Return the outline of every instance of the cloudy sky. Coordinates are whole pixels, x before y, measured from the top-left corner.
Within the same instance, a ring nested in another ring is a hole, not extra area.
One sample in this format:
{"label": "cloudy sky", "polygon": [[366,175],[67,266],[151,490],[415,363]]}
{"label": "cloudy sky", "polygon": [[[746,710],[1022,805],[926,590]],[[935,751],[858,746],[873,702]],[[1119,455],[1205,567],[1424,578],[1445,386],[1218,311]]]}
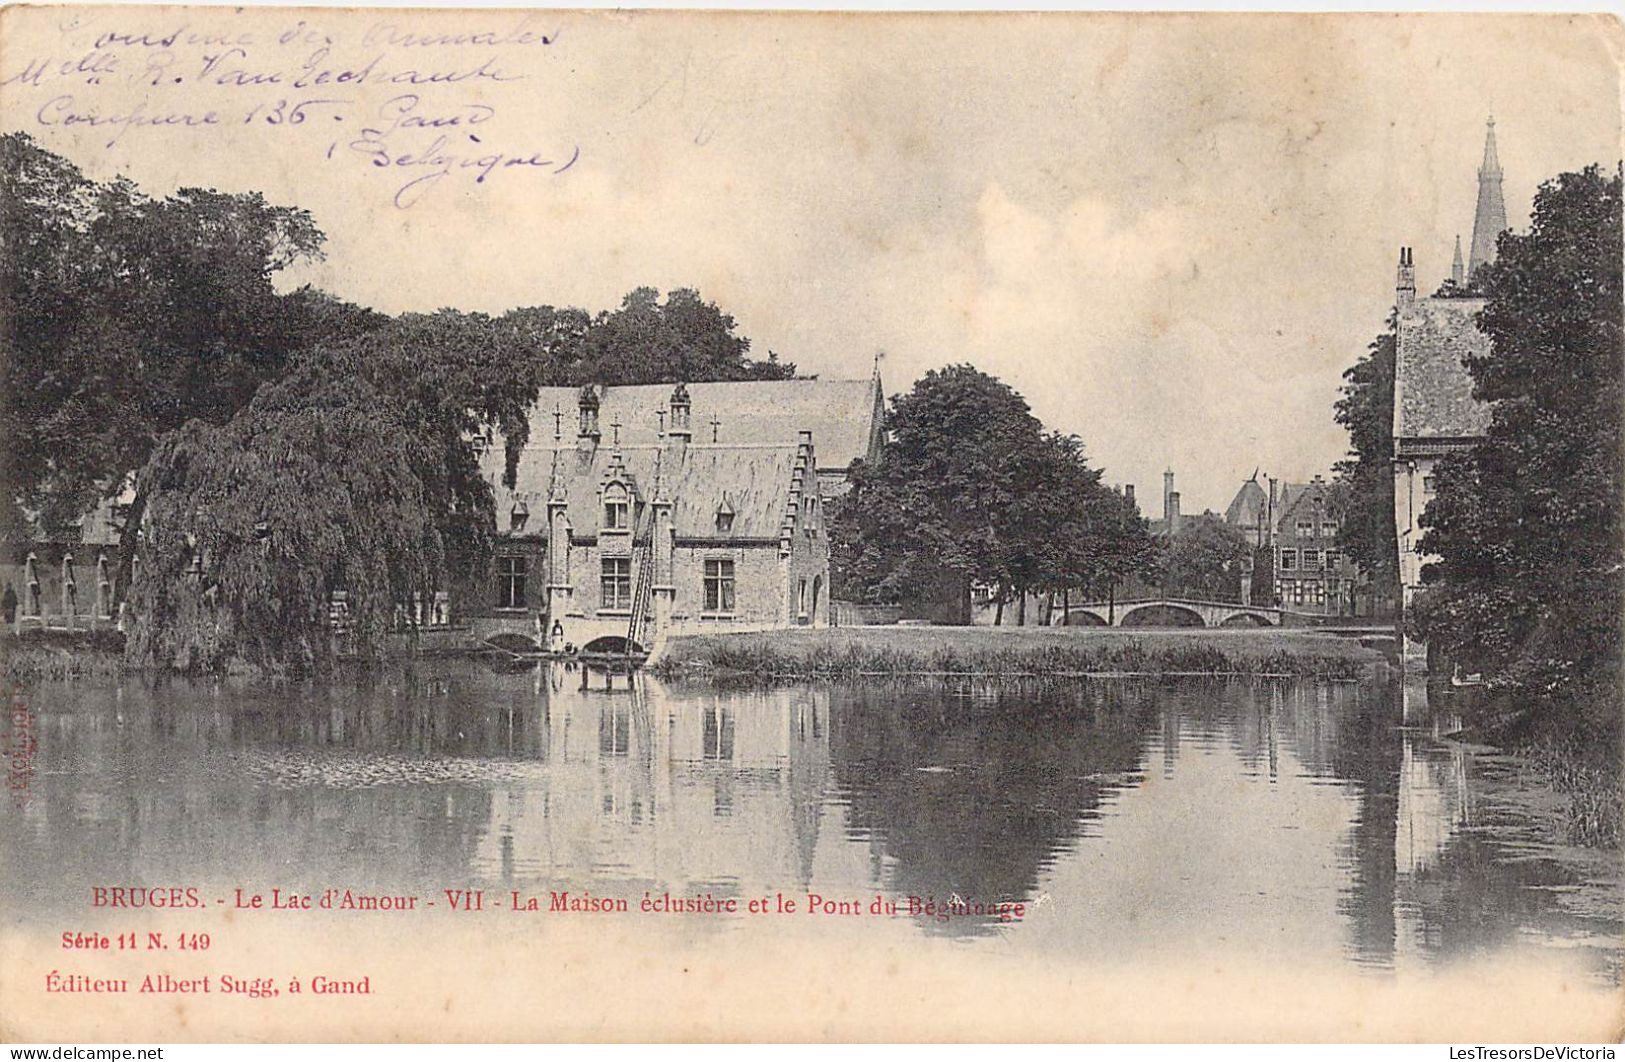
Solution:
{"label": "cloudy sky", "polygon": [[[411,63],[466,69],[495,52],[508,81],[426,87],[416,114],[479,115],[483,149],[562,160],[580,149],[567,173],[498,170],[476,185],[465,172],[431,186],[405,211],[393,193],[416,170],[372,167],[325,122],[380,121],[395,86],[328,87],[334,106],[297,128],[247,118],[249,104],[290,89],[211,85],[200,65],[215,43],[182,37],[163,61],[166,89],[129,75],[155,48],[103,46],[122,53],[126,77],[0,88],[0,117],[99,176],[122,172],[155,193],[183,184],[258,191],[312,210],[329,237],[327,260],[299,276],[384,311],[448,306],[498,312],[518,304],[614,305],[631,286],[693,286],[737,317],[755,353],[774,352],[829,378],[867,375],[880,349],[889,392],[904,389],[926,369],[971,361],[1019,389],[1048,425],[1079,434],[1112,481],[1136,483],[1149,498],[1170,465],[1188,510],[1220,508],[1255,466],[1292,480],[1327,471],[1347,445],[1330,415],[1342,372],[1381,326],[1391,304],[1395,258],[1401,244],[1414,246],[1421,284],[1434,286],[1448,272],[1452,239],[1469,240],[1485,116],[1494,109],[1513,227],[1523,227],[1538,182],[1590,162],[1620,158],[1620,29],[1599,17],[542,15],[552,43],[481,50],[470,46],[416,47]],[[49,13],[9,13],[0,77],[12,78],[40,55],[58,62],[93,48],[99,36],[187,23],[189,33],[252,29],[242,67],[283,69],[306,53],[271,41],[293,25],[293,15],[110,13],[48,24]],[[332,39],[331,61],[361,61],[403,33],[512,31],[517,15],[342,15],[302,11]],[[101,114],[218,108],[222,125],[210,128],[63,125],[62,116],[99,106]],[[392,151],[424,143],[424,129],[396,130]],[[392,71],[410,47],[396,38],[382,53]]]}

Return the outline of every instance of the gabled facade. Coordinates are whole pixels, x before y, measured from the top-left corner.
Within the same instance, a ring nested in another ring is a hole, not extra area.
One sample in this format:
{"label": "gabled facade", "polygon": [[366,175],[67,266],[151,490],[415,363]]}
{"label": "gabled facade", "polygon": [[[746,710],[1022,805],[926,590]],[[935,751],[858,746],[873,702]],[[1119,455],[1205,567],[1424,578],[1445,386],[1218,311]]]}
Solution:
{"label": "gabled facade", "polygon": [[1357,581],[1356,566],[1337,548],[1338,514],[1332,503],[1329,486],[1319,475],[1310,483],[1284,484],[1275,508],[1277,514],[1271,552],[1275,582],[1275,599],[1279,607],[1295,612],[1332,616],[1354,616]]}
{"label": "gabled facade", "polygon": [[[722,413],[695,402],[706,390],[663,386],[664,402],[617,402],[616,388],[589,387],[571,391],[575,439],[564,439],[562,409],[533,417],[533,437],[521,456],[513,489],[499,483],[504,459],[500,444],[491,446],[483,459],[497,498],[500,538],[487,597],[473,593],[461,611],[478,638],[501,632],[524,634],[550,650],[595,649],[649,651],[667,634],[770,629],[828,624],[829,547],[824,516],[825,495],[812,430],[799,429],[790,441],[722,441],[720,432],[695,441],[696,423],[714,427]],[[647,404],[654,428],[626,419]],[[538,442],[535,429],[545,426],[552,436]]]}

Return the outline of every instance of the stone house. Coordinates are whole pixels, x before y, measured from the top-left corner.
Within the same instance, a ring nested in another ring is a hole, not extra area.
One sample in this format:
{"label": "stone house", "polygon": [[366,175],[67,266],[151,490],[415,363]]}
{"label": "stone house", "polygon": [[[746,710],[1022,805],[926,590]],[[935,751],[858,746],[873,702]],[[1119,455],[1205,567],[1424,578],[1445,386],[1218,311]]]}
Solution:
{"label": "stone house", "polygon": [[[1412,248],[1401,248],[1396,287],[1396,344],[1393,421],[1394,517],[1402,611],[1408,609],[1422,584],[1422,568],[1437,559],[1421,552],[1422,515],[1435,492],[1435,468],[1442,458],[1474,447],[1489,427],[1490,411],[1473,397],[1473,383],[1464,360],[1489,354],[1491,342],[1476,323],[1486,300],[1475,296],[1474,273],[1494,258],[1497,236],[1507,228],[1493,120],[1489,120],[1479,183],[1470,259],[1464,269],[1458,238],[1450,277],[1433,296],[1418,298]],[[1407,640],[1406,656],[1420,657],[1426,649]]]}
{"label": "stone house", "polygon": [[111,627],[115,622],[114,592],[119,556],[120,530],[128,497],[101,501],[62,537],[30,534],[27,529],[0,544],[0,617],[17,633],[36,628],[82,630]]}
{"label": "stone house", "polygon": [[[544,389],[533,409],[531,436],[520,457],[514,488],[502,485],[503,446],[492,439],[481,460],[496,495],[500,538],[486,594],[475,588],[456,609],[478,639],[500,633],[521,634],[550,649],[653,651],[665,635],[827,625],[830,613],[826,501],[844,486],[847,468],[855,457],[875,458],[880,444],[878,380],[860,383],[794,381]],[[566,408],[574,436],[565,437]]]}

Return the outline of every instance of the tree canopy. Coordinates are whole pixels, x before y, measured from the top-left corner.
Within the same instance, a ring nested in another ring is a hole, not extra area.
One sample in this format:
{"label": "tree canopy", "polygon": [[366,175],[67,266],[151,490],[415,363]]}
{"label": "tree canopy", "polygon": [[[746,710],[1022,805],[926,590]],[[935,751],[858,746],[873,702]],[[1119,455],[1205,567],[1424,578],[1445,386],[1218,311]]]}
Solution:
{"label": "tree canopy", "polygon": [[765,361],[754,361],[749,357],[750,339],[736,334],[736,320],[691,289],[673,289],[662,302],[659,290],[641,286],[626,294],[619,308],[600,312],[582,334],[578,345],[560,351],[557,369],[564,378],[546,382],[573,385],[592,383],[631,384],[793,378],[795,365],[780,362],[771,351]]}
{"label": "tree canopy", "polygon": [[1491,341],[1489,354],[1468,360],[1476,398],[1490,404],[1491,422],[1485,439],[1471,451],[1441,462],[1436,474],[1437,494],[1423,515],[1422,549],[1441,558],[1422,572],[1427,589],[1416,610],[1419,629],[1466,667],[1531,695],[1530,706],[1588,705],[1609,728],[1617,727],[1622,596],[1621,453],[1622,348],[1621,177],[1593,167],[1546,182],[1537,194],[1530,233],[1501,235],[1497,260],[1480,273],[1487,302],[1479,321]]}
{"label": "tree canopy", "polygon": [[1372,341],[1363,356],[1345,372],[1342,393],[1335,407],[1335,419],[1347,430],[1350,440],[1350,455],[1335,466],[1335,484],[1339,498],[1338,548],[1364,572],[1382,600],[1397,601],[1398,579],[1393,504],[1393,412],[1396,347],[1396,322],[1391,315],[1385,330]]}
{"label": "tree canopy", "polygon": [[1045,431],[1022,397],[1007,385],[967,364],[927,372],[908,393],[895,397],[886,422],[891,436],[876,466],[854,465],[851,493],[836,511],[832,579],[842,592],[877,601],[901,602],[941,588],[954,596],[959,621],[968,622],[971,585],[994,586],[1004,599],[1022,600],[1026,593],[1094,585],[1139,562],[1144,552],[1144,524],[1121,495],[1100,483],[1100,472],[1088,466],[1080,439]]}
{"label": "tree canopy", "polygon": [[1211,512],[1195,517],[1184,518],[1179,531],[1164,542],[1158,558],[1156,577],[1160,591],[1170,596],[1216,601],[1239,601],[1241,574],[1252,552],[1245,535]]}
{"label": "tree canopy", "polygon": [[221,425],[246,404],[260,384],[281,374],[310,335],[339,336],[375,328],[384,318],[307,288],[279,294],[273,277],[296,262],[320,257],[324,236],[307,210],[268,204],[257,192],[233,195],[186,187],[161,200],[146,196],[127,180],[92,182],[68,161],[39,147],[24,133],[0,135],[0,309],[6,354],[0,412],[11,431],[3,468],[13,504],[30,511],[48,534],[70,527],[102,497],[115,494],[167,434],[193,419]]}

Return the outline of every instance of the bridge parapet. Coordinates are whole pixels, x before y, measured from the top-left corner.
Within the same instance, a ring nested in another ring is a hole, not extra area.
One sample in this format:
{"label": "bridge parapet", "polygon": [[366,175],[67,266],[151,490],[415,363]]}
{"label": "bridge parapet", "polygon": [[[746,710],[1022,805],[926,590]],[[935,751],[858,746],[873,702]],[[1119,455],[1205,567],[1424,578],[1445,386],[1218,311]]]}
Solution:
{"label": "bridge parapet", "polygon": [[1144,619],[1155,610],[1186,618],[1188,622],[1170,624],[1176,626],[1222,627],[1244,624],[1252,626],[1282,626],[1287,613],[1280,609],[1234,603],[1163,597],[1110,601],[1076,603],[1056,612],[1051,625],[1079,625],[1078,618],[1086,625],[1112,626],[1139,625],[1130,618]]}

